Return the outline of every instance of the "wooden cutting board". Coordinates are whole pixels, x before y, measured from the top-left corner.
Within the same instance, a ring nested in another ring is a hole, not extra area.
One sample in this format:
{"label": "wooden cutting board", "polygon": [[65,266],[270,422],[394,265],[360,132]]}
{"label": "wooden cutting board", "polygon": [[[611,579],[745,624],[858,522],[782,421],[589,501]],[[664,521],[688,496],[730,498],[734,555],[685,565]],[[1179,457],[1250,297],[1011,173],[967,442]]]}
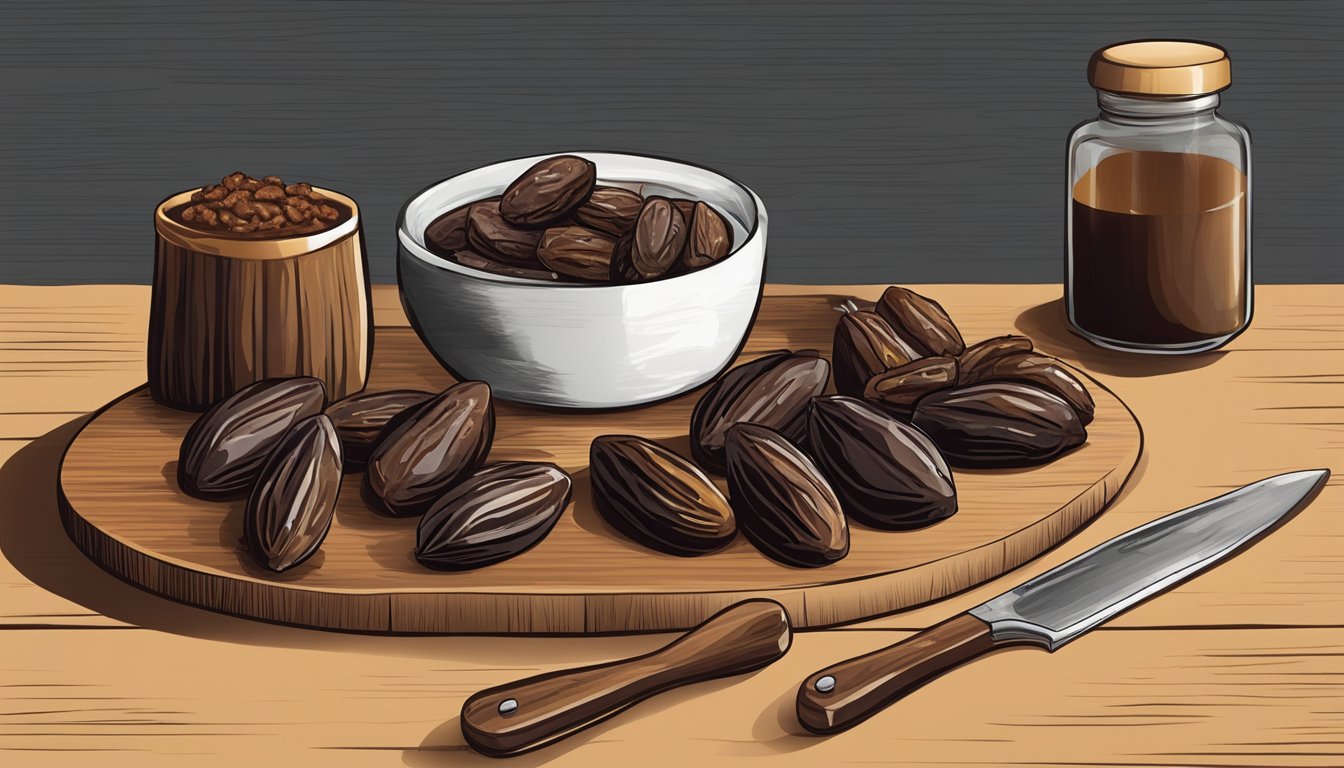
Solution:
{"label": "wooden cutting board", "polygon": [[[544,542],[517,558],[473,572],[443,573],[425,570],[412,559],[416,520],[386,518],[369,511],[359,499],[359,475],[346,475],[333,525],[318,555],[282,576],[257,568],[241,545],[243,502],[206,502],[187,497],[175,487],[177,448],[195,415],[159,407],[142,387],[108,405],[86,424],[67,450],[60,472],[61,511],[68,534],[91,559],[120,578],[175,600],[236,615],[313,627],[384,633],[513,633],[586,634],[685,629],[746,596],[767,596],[783,603],[797,628],[822,627],[863,619],[929,602],[1003,574],[1055,545],[1097,515],[1118,493],[1142,451],[1142,432],[1131,411],[1113,394],[1087,378],[1098,408],[1086,445],[1049,465],[1025,470],[954,471],[960,510],[950,519],[916,532],[884,532],[853,525],[849,557],[823,569],[795,569],[769,561],[740,536],[723,551],[697,558],[680,558],[649,551],[615,533],[594,511],[586,465],[590,440],[601,433],[632,433],[654,438],[687,455],[689,415],[700,391],[645,409],[599,413],[558,412],[496,403],[497,428],[490,460],[536,460],[556,462],[574,477],[574,502]],[[837,313],[834,296],[766,297],[740,362],[779,348],[817,348],[828,354]],[[438,391],[453,383],[409,328],[379,328],[369,389],[413,388]],[[981,326],[971,317],[959,318],[965,337],[976,340],[1011,330]]]}

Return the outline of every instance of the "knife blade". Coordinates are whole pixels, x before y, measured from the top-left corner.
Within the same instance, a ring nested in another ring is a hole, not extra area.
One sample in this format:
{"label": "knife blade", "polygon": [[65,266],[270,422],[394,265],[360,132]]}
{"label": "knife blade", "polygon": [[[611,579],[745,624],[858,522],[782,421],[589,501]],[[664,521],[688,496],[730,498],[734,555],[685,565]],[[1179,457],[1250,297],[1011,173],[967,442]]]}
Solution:
{"label": "knife blade", "polygon": [[1271,477],[1158,519],[1112,539],[1003,594],[901,642],[813,673],[799,687],[796,707],[800,724],[816,734],[834,733],[853,727],[937,676],[987,653],[1007,647],[1036,646],[1052,652],[1108,619],[1188,579],[1252,545],[1307,506],[1323,488],[1331,473],[1319,468]]}

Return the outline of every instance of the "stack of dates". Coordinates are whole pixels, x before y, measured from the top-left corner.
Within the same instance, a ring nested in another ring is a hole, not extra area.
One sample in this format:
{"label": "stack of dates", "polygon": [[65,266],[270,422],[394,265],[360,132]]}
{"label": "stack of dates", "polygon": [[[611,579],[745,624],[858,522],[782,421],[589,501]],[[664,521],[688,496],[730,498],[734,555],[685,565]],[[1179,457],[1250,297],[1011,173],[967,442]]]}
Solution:
{"label": "stack of dates", "polygon": [[724,259],[732,250],[732,231],[725,217],[704,201],[641,194],[638,190],[598,184],[596,164],[578,156],[560,155],[537,162],[511,183],[499,196],[482,199],[446,212],[430,223],[423,234],[426,247],[434,253],[473,269],[513,277],[550,281],[624,284],[642,282],[699,270]]}

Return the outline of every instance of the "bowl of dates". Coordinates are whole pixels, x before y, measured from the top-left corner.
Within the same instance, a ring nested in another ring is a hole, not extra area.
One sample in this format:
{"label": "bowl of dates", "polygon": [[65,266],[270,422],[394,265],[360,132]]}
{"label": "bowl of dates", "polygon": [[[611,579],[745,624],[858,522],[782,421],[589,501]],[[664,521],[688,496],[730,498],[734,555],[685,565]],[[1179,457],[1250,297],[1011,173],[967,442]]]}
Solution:
{"label": "bowl of dates", "polygon": [[402,302],[415,330],[442,365],[460,380],[485,380],[499,399],[564,408],[617,408],[651,403],[681,394],[712,380],[732,362],[751,326],[761,296],[768,220],[761,199],[747,187],[710,169],[666,159],[619,153],[577,152],[515,159],[473,170],[434,184],[407,202],[398,221],[398,273]]}

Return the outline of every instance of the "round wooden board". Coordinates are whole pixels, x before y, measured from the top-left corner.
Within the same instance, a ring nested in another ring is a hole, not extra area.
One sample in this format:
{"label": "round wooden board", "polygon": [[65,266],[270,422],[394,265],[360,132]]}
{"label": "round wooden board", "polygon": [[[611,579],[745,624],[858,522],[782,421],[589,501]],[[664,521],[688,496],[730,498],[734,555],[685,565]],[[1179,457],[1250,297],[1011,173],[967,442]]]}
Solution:
{"label": "round wooden board", "polygon": [[[60,475],[63,520],[73,541],[97,564],[131,583],[179,601],[245,617],[322,628],[385,633],[615,633],[689,628],[732,602],[762,595],[782,602],[798,629],[855,621],[925,603],[991,579],[1041,554],[1097,515],[1119,491],[1139,458],[1142,430],[1125,404],[1094,381],[1088,380],[1098,408],[1085,446],[1050,464],[1028,470],[955,471],[960,510],[952,518],[917,532],[882,532],[853,525],[849,557],[822,570],[792,569],[763,557],[741,536],[720,553],[683,559],[646,550],[609,529],[593,509],[586,466],[591,438],[608,433],[641,434],[688,454],[687,424],[698,392],[647,408],[605,413],[558,412],[496,403],[497,430],[490,460],[543,460],[557,463],[574,476],[574,502],[544,542],[516,559],[472,572],[442,573],[422,569],[412,558],[416,520],[384,518],[366,509],[359,498],[359,475],[346,475],[333,525],[318,555],[281,576],[257,568],[241,545],[243,502],[203,502],[182,494],[174,482],[179,444],[195,415],[157,406],[143,387],[110,404],[87,423],[66,451]],[[839,296],[767,297],[742,360],[779,348],[814,348],[829,351]],[[370,390],[410,387],[437,391],[453,383],[409,328],[379,328]],[[967,339],[979,339],[1008,330],[960,318]]]}

